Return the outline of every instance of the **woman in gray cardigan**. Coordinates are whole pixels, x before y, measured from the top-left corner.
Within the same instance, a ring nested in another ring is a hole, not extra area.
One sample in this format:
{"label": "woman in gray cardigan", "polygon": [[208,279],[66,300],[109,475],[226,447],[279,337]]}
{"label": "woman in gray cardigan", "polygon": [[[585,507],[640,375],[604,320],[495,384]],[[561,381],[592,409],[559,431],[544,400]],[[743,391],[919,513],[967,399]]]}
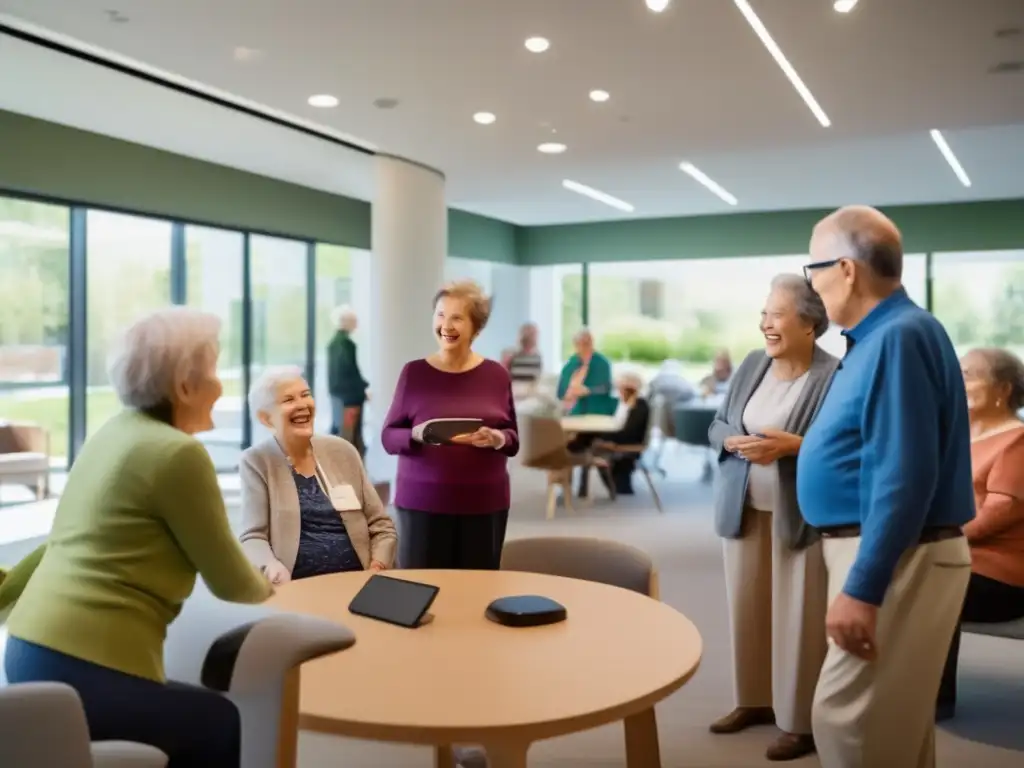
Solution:
{"label": "woman in gray cardigan", "polygon": [[783,733],[766,751],[768,760],[792,760],[814,751],[811,721],[813,695],[825,653],[826,579],[820,544],[803,520],[796,499],[796,459],[803,437],[826,393],[839,361],[815,344],[829,326],[822,300],[801,276],[786,274],[775,277],[760,320],[766,348],[749,353],[734,375],[730,388],[709,430],[710,445],[717,451],[720,471],[715,500],[716,530],[723,540],[735,683],[736,709],[710,726],[713,733],[734,733],[754,725],[777,723]]}
{"label": "woman in gray cardigan", "polygon": [[242,506],[242,527],[240,539],[247,555],[275,585],[295,579],[353,570],[381,570],[392,567],[397,539],[396,530],[366,472],[356,447],[338,437],[313,435],[315,403],[301,370],[294,368],[270,369],[260,376],[249,395],[251,410],[275,436],[243,452],[240,463]]}

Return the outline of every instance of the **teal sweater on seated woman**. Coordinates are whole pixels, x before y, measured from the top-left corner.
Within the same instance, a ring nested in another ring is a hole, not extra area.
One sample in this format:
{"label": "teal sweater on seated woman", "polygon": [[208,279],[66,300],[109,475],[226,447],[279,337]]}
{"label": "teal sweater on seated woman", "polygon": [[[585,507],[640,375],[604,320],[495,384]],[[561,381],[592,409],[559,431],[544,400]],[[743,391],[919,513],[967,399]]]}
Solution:
{"label": "teal sweater on seated woman", "polygon": [[9,572],[0,584],[0,613],[14,603],[7,623],[10,636],[86,661],[135,676],[163,681],[163,646],[167,629],[193,588],[198,571],[216,597],[233,602],[258,603],[272,595],[270,584],[248,561],[231,530],[213,464],[202,444],[187,434],[139,412],[126,411],[112,418],[85,444],[68,477],[48,541]]}
{"label": "teal sweater on seated woman", "polygon": [[[619,401],[611,393],[613,388],[611,364],[605,356],[597,352],[593,352],[582,384],[589,390],[589,394],[578,399],[570,410],[570,415],[614,415]],[[558,384],[557,395],[559,401],[563,400],[568,390],[573,376],[584,364],[579,355],[573,354],[562,368]]]}

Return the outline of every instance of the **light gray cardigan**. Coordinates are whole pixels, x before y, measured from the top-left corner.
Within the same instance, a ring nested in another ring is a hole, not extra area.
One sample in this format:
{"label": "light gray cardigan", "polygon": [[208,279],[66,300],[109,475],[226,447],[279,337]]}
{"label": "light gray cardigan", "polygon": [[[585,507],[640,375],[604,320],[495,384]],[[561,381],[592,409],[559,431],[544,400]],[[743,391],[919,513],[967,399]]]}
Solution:
{"label": "light gray cardigan", "polygon": [[[277,441],[272,438],[243,452],[240,462],[242,517],[241,543],[250,560],[261,569],[276,560],[292,572],[297,554],[300,530],[299,498],[290,465]],[[360,562],[366,569],[374,559],[389,568],[393,565],[397,540],[395,525],[383,506],[355,448],[345,440],[332,436],[313,436],[313,450],[331,486],[348,482],[361,502],[361,510],[339,512]]]}
{"label": "light gray cardigan", "polygon": [[[729,390],[709,429],[709,443],[718,454],[720,471],[715,494],[715,528],[720,537],[733,539],[741,537],[750,463],[725,450],[724,442],[728,437],[747,434],[742,423],[744,409],[770,367],[772,359],[761,350],[755,350],[746,357],[733,376]],[[815,533],[805,522],[798,507],[796,489],[796,456],[777,460],[778,478],[777,508],[772,513],[779,519],[775,529],[789,548],[805,548],[817,538]],[[840,361],[816,345],[805,386],[783,430],[801,436],[806,433],[827,392]]]}

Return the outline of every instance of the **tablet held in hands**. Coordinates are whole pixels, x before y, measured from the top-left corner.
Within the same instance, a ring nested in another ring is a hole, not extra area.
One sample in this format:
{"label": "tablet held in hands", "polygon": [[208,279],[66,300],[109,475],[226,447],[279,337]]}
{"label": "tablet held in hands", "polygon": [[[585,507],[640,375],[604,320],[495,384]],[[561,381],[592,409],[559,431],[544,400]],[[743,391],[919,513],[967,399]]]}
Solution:
{"label": "tablet held in hands", "polygon": [[483,420],[474,418],[440,418],[429,420],[423,424],[423,442],[429,445],[468,444],[471,435],[483,425]]}

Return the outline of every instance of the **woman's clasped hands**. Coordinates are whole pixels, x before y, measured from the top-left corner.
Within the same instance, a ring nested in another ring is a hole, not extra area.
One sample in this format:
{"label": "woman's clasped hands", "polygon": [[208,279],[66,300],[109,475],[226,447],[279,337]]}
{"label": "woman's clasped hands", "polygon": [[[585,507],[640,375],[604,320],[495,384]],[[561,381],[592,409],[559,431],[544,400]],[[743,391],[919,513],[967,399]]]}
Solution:
{"label": "woman's clasped hands", "polygon": [[754,464],[764,465],[772,463],[785,456],[795,456],[798,452],[802,441],[802,437],[780,430],[765,429],[761,434],[747,435],[738,435],[727,438],[724,442],[725,449],[741,458]]}
{"label": "woman's clasped hands", "polygon": [[501,448],[504,443],[504,436],[501,431],[483,426],[474,431],[474,432],[456,436],[452,438],[452,442],[457,444],[470,445],[480,448],[486,448],[497,449]]}

